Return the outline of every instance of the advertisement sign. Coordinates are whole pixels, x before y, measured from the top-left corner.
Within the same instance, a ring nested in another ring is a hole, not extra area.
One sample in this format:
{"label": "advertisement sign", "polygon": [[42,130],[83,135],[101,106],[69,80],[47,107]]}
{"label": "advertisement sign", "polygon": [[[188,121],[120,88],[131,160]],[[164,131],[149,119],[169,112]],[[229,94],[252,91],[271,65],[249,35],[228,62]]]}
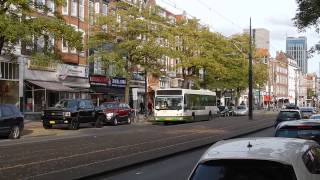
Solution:
{"label": "advertisement sign", "polygon": [[57,71],[58,78],[63,80],[64,79],[69,76],[75,77],[88,78],[88,67],[86,66],[79,66],[64,64],[59,64]]}
{"label": "advertisement sign", "polygon": [[107,85],[109,81],[109,79],[105,76],[91,75],[89,78],[89,80],[90,84],[97,85],[107,86]]}
{"label": "advertisement sign", "polygon": [[116,87],[125,87],[126,85],[126,79],[124,78],[112,78],[110,82],[109,81],[109,86]]}

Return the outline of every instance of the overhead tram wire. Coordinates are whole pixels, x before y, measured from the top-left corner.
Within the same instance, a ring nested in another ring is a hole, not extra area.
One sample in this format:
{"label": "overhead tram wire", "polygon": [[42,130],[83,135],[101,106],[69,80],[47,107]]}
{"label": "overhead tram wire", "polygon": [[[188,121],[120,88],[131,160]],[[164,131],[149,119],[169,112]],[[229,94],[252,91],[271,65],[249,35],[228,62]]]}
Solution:
{"label": "overhead tram wire", "polygon": [[[235,27],[239,28],[242,32],[244,29],[248,29],[246,28],[245,28],[236,23],[232,20],[229,18],[225,16],[221,13],[215,9],[213,8],[202,0],[198,0],[196,1],[204,7],[208,9],[209,11],[214,13],[221,17],[231,24]],[[270,44],[270,48],[274,51],[276,52],[277,51],[275,47]],[[237,30],[238,32],[238,29]]]}

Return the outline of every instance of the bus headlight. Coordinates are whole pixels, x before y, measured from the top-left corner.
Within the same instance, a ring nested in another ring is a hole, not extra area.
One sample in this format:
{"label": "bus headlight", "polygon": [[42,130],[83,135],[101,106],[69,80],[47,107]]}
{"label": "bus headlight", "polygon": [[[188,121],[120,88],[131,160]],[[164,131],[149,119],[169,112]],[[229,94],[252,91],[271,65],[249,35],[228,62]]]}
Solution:
{"label": "bus headlight", "polygon": [[70,117],[71,116],[71,112],[63,112],[63,116],[66,117]]}

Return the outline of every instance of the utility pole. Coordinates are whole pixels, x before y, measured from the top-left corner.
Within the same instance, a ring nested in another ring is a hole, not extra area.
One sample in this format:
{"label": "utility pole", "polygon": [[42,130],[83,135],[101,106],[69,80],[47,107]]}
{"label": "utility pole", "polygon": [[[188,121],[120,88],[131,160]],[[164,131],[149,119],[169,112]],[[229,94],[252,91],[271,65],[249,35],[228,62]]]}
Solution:
{"label": "utility pole", "polygon": [[298,86],[297,88],[298,84],[298,81],[297,83],[298,79],[298,74],[297,76],[298,72],[298,69],[295,69],[295,107],[299,106],[298,105],[298,96],[297,98],[298,94],[297,90],[298,92]]}
{"label": "utility pole", "polygon": [[250,18],[250,35],[249,42],[250,40],[249,45],[249,73],[248,71],[249,79],[248,77],[249,83],[248,82],[249,86],[249,92],[248,96],[249,102],[249,120],[252,120],[253,118],[253,91],[252,93],[253,87],[253,81],[252,83],[253,79],[252,66],[252,31],[251,20],[251,16]]}

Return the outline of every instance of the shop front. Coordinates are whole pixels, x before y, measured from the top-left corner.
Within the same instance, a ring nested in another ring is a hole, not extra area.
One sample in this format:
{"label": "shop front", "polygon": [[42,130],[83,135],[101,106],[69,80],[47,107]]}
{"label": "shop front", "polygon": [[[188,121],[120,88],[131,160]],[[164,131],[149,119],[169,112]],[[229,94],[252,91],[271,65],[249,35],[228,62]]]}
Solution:
{"label": "shop front", "polygon": [[59,80],[57,76],[56,69],[57,65],[45,66],[42,71],[41,66],[36,66],[29,63],[32,61],[28,61],[28,67],[24,71],[24,110],[25,114],[32,118],[32,114],[38,117],[43,109],[54,106],[56,103],[62,99],[69,98],[73,98],[76,96],[77,92],[73,89],[69,87],[63,85]]}
{"label": "shop front", "polygon": [[89,99],[90,97],[90,86],[88,77],[88,67],[86,66],[75,65],[63,64],[59,64],[57,68],[57,77],[59,81],[60,82],[65,86],[73,89],[76,93],[75,93],[73,98]]}
{"label": "shop front", "polygon": [[16,62],[6,61],[1,59],[0,62],[0,104],[5,104],[3,103],[10,104],[14,104],[18,106],[19,100],[19,64],[15,63]]}
{"label": "shop front", "polygon": [[99,106],[101,103],[107,101],[108,96],[108,90],[109,78],[108,78],[104,75],[90,75],[89,78],[90,88],[90,92],[91,98],[95,105]]}

